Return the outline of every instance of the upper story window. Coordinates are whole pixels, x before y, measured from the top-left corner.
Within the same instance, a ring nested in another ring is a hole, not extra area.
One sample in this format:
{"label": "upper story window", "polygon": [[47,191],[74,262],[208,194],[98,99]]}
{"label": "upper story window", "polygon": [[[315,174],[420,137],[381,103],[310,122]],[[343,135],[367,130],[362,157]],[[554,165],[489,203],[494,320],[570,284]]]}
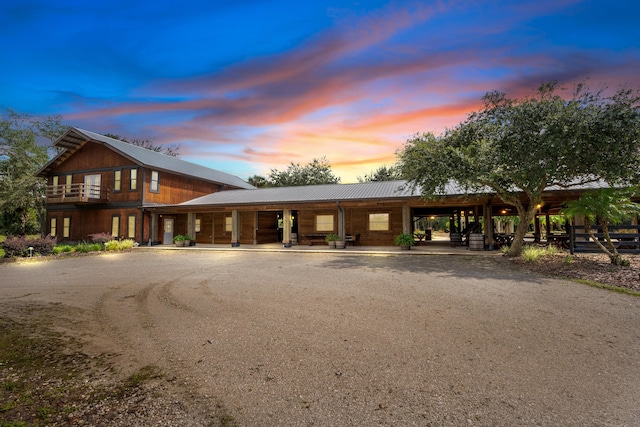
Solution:
{"label": "upper story window", "polygon": [[389,224],[389,213],[369,213],[369,231],[387,231],[390,229]]}
{"label": "upper story window", "polygon": [[72,175],[70,174],[65,176],[65,193],[70,193],[72,189]]}
{"label": "upper story window", "polygon": [[122,170],[117,170],[115,171],[114,172],[114,191],[117,192],[121,191],[122,185]]}
{"label": "upper story window", "polygon": [[138,187],[138,173],[137,175],[138,170],[136,169],[131,169],[130,172],[130,190],[133,191],[137,191]]}
{"label": "upper story window", "polygon": [[158,171],[151,171],[151,176],[150,191],[153,192],[159,192],[159,175]]}
{"label": "upper story window", "polygon": [[59,192],[59,177],[57,176],[53,176],[52,179],[52,193],[53,195],[57,195]]}
{"label": "upper story window", "polygon": [[316,231],[323,232],[334,231],[334,214],[324,214],[322,215],[316,215]]}

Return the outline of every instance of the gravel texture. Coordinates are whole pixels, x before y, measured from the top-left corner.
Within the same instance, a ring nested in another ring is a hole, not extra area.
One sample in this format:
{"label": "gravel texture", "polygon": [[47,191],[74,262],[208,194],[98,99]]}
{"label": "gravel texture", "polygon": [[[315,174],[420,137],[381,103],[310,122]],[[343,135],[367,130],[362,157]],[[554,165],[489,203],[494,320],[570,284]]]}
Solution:
{"label": "gravel texture", "polygon": [[[0,265],[0,309],[4,315],[24,322],[35,317],[82,344],[84,354],[108,364],[121,380],[145,366],[157,366],[164,374],[123,395],[81,408],[57,425],[151,426],[170,425],[306,426],[441,425],[511,426],[528,425],[597,426],[632,426],[640,424],[636,397],[640,391],[640,298],[550,277],[497,256],[390,256],[275,252],[271,253],[137,250],[127,253]],[[105,381],[96,374],[92,381]]]}

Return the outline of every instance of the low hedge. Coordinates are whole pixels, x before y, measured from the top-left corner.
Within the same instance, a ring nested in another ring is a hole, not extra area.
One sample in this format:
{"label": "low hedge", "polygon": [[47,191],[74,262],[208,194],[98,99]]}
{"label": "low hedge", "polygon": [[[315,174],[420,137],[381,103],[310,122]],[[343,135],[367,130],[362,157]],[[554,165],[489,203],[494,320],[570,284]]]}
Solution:
{"label": "low hedge", "polygon": [[55,237],[48,236],[36,238],[28,238],[25,236],[13,237],[15,236],[7,236],[6,240],[1,245],[5,252],[4,256],[5,258],[18,257],[27,257],[31,255],[30,246],[32,249],[32,254],[38,254],[44,256],[52,254],[57,241]]}

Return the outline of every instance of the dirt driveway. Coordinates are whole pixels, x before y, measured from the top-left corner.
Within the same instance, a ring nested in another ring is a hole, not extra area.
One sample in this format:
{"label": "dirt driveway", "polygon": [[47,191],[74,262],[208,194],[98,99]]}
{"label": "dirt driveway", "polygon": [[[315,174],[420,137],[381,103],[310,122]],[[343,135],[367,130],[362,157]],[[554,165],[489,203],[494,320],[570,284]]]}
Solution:
{"label": "dirt driveway", "polygon": [[623,426],[640,425],[640,298],[522,272],[499,270],[490,258],[457,256],[392,256],[288,253],[161,251],[143,249],[128,253],[0,265],[0,308],[5,313],[18,312],[21,306],[43,306],[53,322],[89,341],[92,349],[114,354],[125,372],[147,364],[159,365],[185,387],[193,401],[213,412],[222,407],[240,425],[362,426],[383,425],[502,425]]}

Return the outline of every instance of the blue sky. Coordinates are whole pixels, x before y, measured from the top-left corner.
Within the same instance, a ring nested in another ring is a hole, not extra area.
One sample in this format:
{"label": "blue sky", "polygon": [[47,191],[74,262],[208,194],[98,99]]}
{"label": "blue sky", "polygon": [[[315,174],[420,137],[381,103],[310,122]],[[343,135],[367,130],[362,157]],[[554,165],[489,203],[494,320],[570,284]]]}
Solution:
{"label": "blue sky", "polygon": [[35,115],[62,115],[65,123],[96,132],[153,140],[157,144],[181,144],[181,158],[245,177],[326,156],[342,182],[351,182],[380,166],[393,164],[396,151],[416,132],[438,132],[455,125],[480,106],[482,94],[497,89],[515,97],[529,96],[542,81],[557,80],[566,88],[586,78],[593,87],[640,86],[640,4],[635,1],[558,0],[520,1],[251,1],[70,1],[5,0],[0,6],[0,106]]}

